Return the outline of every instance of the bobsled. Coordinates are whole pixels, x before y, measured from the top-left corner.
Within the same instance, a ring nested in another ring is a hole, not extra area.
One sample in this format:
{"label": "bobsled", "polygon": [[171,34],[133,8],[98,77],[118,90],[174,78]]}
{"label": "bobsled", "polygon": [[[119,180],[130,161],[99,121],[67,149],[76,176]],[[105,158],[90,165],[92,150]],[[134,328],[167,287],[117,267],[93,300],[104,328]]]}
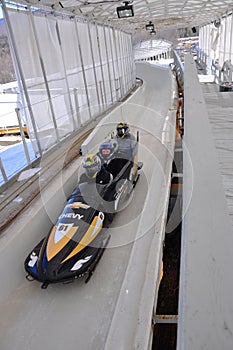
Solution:
{"label": "bobsled", "polygon": [[42,283],[41,287],[45,288],[52,283],[62,282],[67,283],[81,277],[86,276],[85,282],[88,282],[94,271],[96,266],[109,242],[110,236],[108,228],[117,212],[122,209],[122,207],[129,197],[139,178],[139,171],[142,167],[142,163],[134,163],[137,159],[137,148],[134,157],[134,161],[120,158],[112,160],[112,164],[110,164],[114,169],[114,176],[112,182],[106,185],[85,182],[78,185],[68,198],[63,210],[59,216],[56,223],[52,228],[46,237],[39,242],[26,258],[24,265],[27,274],[26,278],[29,280],[36,280]]}

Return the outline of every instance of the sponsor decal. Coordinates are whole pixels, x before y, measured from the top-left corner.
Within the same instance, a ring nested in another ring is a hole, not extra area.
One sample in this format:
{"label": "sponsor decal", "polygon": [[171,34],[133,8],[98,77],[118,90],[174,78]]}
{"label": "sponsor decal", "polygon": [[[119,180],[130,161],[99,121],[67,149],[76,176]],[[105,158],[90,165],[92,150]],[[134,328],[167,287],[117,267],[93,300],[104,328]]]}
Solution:
{"label": "sponsor decal", "polygon": [[59,217],[59,219],[66,218],[76,219],[80,220],[85,216],[83,215],[72,213],[63,213],[65,214],[61,214]]}
{"label": "sponsor decal", "polygon": [[81,259],[75,263],[73,267],[72,266],[71,271],[74,271],[79,269],[87,262],[91,259],[91,256],[88,256],[83,259]]}
{"label": "sponsor decal", "polygon": [[54,242],[55,244],[59,241],[66,235],[67,235],[70,230],[73,226],[74,225],[73,223],[69,224],[63,223],[59,223],[56,229],[54,236]]}
{"label": "sponsor decal", "polygon": [[28,263],[28,266],[32,268],[34,267],[38,259],[38,257],[34,251],[33,251],[30,256],[30,260],[31,259]]}

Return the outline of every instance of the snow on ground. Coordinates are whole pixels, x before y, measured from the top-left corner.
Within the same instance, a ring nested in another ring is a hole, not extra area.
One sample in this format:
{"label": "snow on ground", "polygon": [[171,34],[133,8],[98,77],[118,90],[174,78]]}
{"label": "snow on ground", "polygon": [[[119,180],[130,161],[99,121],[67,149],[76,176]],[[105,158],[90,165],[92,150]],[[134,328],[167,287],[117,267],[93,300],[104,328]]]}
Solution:
{"label": "snow on ground", "polygon": [[[15,144],[10,144],[12,145],[2,146],[0,148],[0,158],[2,162],[5,171],[8,178],[9,179],[19,172],[21,170],[26,166],[28,165],[27,162],[26,156],[24,150],[23,143],[22,141]],[[32,161],[36,158],[31,144],[30,140],[26,140],[30,159]],[[0,186],[4,184],[4,180],[1,170],[0,173]],[[1,145],[3,144],[1,141]]]}

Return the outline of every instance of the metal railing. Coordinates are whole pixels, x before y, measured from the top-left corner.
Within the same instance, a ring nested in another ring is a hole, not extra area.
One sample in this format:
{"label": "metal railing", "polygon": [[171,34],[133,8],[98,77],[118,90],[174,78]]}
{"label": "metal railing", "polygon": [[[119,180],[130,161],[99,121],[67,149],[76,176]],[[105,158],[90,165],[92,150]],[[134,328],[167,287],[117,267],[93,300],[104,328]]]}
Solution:
{"label": "metal railing", "polygon": [[209,71],[214,77],[214,82],[220,85],[223,84],[232,84],[233,74],[233,67],[232,63],[228,60],[224,62],[223,66],[222,66],[217,62],[213,60],[203,51],[199,48],[196,48],[197,54],[197,60],[196,60],[199,65],[208,72]]}
{"label": "metal railing", "polygon": [[175,50],[173,51],[174,63],[174,69],[176,73],[177,77],[179,81],[183,88],[184,80],[184,64],[181,59],[177,51]]}
{"label": "metal railing", "polygon": [[222,68],[219,72],[219,79],[221,83],[232,83],[233,70],[233,66],[231,62],[229,61],[225,61]]}

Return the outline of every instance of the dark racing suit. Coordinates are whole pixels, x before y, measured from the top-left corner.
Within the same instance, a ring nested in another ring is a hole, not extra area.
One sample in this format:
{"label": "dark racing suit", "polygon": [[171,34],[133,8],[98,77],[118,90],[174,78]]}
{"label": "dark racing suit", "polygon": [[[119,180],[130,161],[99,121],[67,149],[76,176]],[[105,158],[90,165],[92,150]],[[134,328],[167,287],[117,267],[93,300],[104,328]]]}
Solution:
{"label": "dark racing suit", "polygon": [[80,184],[85,182],[88,183],[96,183],[96,189],[103,201],[101,210],[104,212],[107,217],[109,223],[110,222],[111,223],[113,219],[112,206],[105,198],[106,194],[106,190],[102,190],[106,187],[102,185],[107,185],[111,183],[113,179],[113,175],[108,171],[106,169],[103,165],[100,170],[95,177],[92,178],[88,177],[86,173],[84,173],[80,176],[79,183]]}
{"label": "dark racing suit", "polygon": [[130,134],[128,134],[121,138],[117,136],[116,135],[114,139],[117,141],[118,145],[118,153],[117,157],[120,158],[126,159],[132,161],[133,161],[133,159],[135,151],[136,140],[134,136]]}
{"label": "dark racing suit", "polygon": [[111,174],[103,167],[101,167],[101,170],[97,173],[96,177],[91,178],[86,175],[88,174],[84,173],[80,176],[79,184],[80,183],[84,183],[84,182],[100,184],[101,185],[109,184],[112,180],[112,174]]}

